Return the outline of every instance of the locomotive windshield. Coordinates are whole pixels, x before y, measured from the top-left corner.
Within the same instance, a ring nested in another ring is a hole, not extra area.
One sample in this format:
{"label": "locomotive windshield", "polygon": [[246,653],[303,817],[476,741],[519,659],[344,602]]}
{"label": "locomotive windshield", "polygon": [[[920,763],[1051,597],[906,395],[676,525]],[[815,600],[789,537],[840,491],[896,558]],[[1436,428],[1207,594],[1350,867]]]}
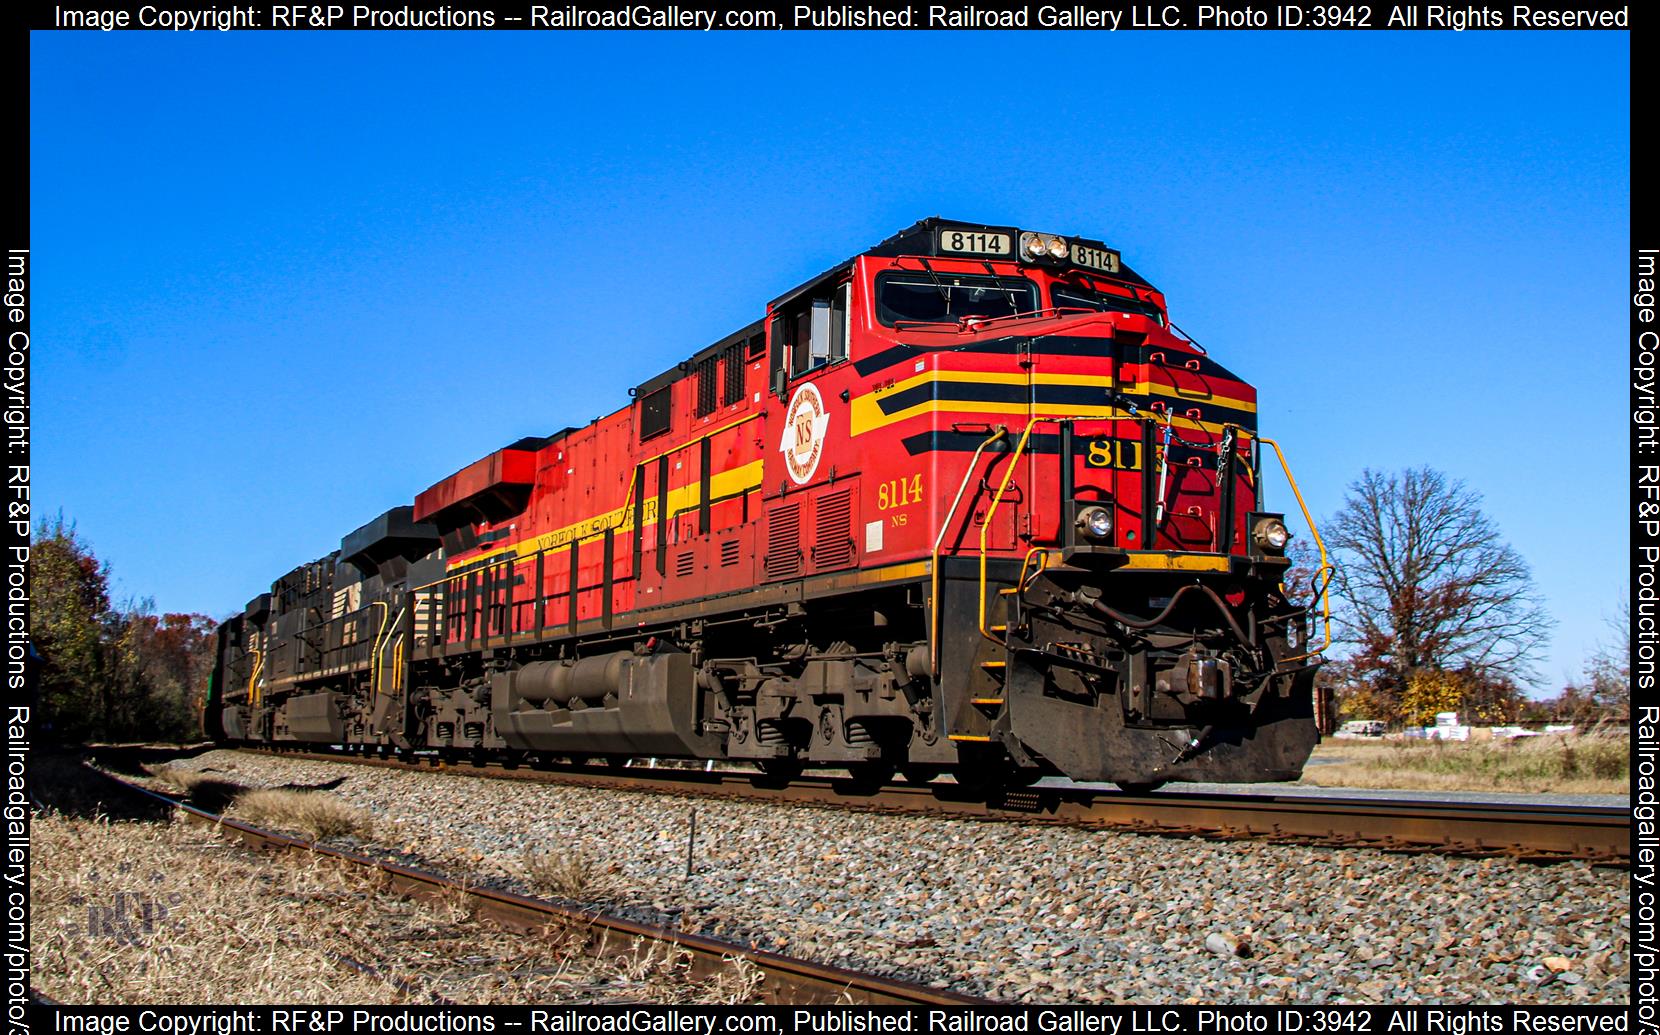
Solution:
{"label": "locomotive windshield", "polygon": [[1087,286],[1056,283],[1052,289],[1052,306],[1057,309],[1083,309],[1097,311],[1149,315],[1163,325],[1164,317],[1156,304],[1138,299],[1094,290]]}
{"label": "locomotive windshield", "polygon": [[1035,312],[1039,306],[1036,286],[1025,278],[963,275],[948,273],[887,272],[877,278],[878,313],[882,323],[891,326],[903,322],[935,323],[956,321],[966,317],[996,317]]}

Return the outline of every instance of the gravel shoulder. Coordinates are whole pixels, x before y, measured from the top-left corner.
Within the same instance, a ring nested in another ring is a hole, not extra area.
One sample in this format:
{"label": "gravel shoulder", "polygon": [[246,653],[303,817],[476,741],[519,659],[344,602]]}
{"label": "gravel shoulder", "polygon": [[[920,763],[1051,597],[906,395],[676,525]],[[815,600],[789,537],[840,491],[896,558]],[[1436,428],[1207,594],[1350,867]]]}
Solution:
{"label": "gravel shoulder", "polygon": [[[620,914],[800,956],[1013,1001],[1133,1003],[1621,1003],[1629,1001],[1629,875],[1576,863],[1551,866],[1250,842],[1220,842],[941,818],[885,816],[806,807],[670,797],[212,751],[176,764],[246,786],[323,788],[377,817],[371,849],[536,894],[535,873],[547,859],[570,859],[566,897]],[[691,809],[697,812],[693,876],[685,874]]]}

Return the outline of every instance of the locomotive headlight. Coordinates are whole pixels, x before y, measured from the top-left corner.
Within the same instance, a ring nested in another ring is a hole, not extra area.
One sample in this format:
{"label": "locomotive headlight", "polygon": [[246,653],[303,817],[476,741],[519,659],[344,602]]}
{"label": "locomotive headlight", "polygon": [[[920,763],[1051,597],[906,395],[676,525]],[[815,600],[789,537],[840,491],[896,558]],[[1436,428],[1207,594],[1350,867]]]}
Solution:
{"label": "locomotive headlight", "polygon": [[1281,520],[1275,518],[1262,518],[1257,521],[1251,534],[1257,545],[1266,552],[1283,553],[1290,538],[1290,532]]}
{"label": "locomotive headlight", "polygon": [[1106,507],[1090,506],[1079,511],[1077,517],[1077,525],[1086,534],[1093,538],[1104,539],[1110,535],[1113,529],[1113,520],[1111,512]]}
{"label": "locomotive headlight", "polygon": [[1064,238],[1048,234],[1033,232],[1023,232],[1020,239],[1020,254],[1029,260],[1038,260],[1046,258],[1065,259],[1070,253],[1068,241]]}

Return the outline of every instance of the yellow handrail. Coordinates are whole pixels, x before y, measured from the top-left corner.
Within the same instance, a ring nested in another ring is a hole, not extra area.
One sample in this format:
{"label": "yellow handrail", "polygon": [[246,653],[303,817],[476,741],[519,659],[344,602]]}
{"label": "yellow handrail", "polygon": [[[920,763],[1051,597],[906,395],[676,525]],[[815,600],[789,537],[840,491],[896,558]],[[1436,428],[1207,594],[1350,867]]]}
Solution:
{"label": "yellow handrail", "polygon": [[1026,573],[1034,555],[1041,555],[1042,561],[1032,573],[1034,578],[1048,567],[1048,555],[1060,551],[1052,547],[1034,546],[1028,550],[1023,561],[1016,583],[1017,588],[1023,590],[1027,586]]}
{"label": "yellow handrail", "polygon": [[1320,648],[1279,660],[1281,664],[1305,659],[1322,653],[1332,644],[1331,621],[1327,574],[1333,570],[1325,546],[1288,464],[1279,445],[1275,440],[1256,435],[1258,440],[1272,447],[1302,512],[1305,521],[1318,549],[1320,557],[1320,566],[1315,575],[1315,580],[1320,586],[1320,598],[1324,631],[1324,642]]}
{"label": "yellow handrail", "polygon": [[976,450],[966,470],[961,484],[936,537],[930,556],[931,594],[930,623],[931,672],[936,678],[939,673],[939,557],[943,542],[968,485],[978,466],[979,461],[985,449],[1007,435],[1007,427],[999,427],[994,433],[984,440]]}
{"label": "yellow handrail", "polygon": [[[1086,416],[1031,416],[1009,460],[1009,465],[988,509],[981,531],[979,553],[978,624],[981,635],[1000,646],[1004,643],[992,635],[986,625],[986,590],[988,577],[987,556],[988,547],[987,538],[992,526],[992,520],[1034,429],[1038,423],[1074,423],[1080,421],[1110,422],[1124,420],[1157,422],[1160,417],[1137,414],[1115,414],[1104,417]],[[1024,561],[1020,578],[1024,579]],[[1028,562],[1031,555],[1030,550],[1027,555]]]}
{"label": "yellow handrail", "polygon": [[263,666],[263,652],[256,648],[252,652],[255,658],[255,664],[250,675],[248,686],[248,701],[250,707],[257,707],[259,703],[259,697],[257,685],[257,681]]}
{"label": "yellow handrail", "polygon": [[980,535],[979,556],[978,611],[978,627],[984,637],[1000,645],[1004,643],[992,636],[986,626],[986,601],[988,536],[992,526],[994,516],[1032,433],[1037,424],[1051,418],[1031,417],[1009,459],[1009,464],[987,511]]}
{"label": "yellow handrail", "polygon": [[379,654],[383,638],[390,614],[390,608],[389,603],[382,601],[373,601],[370,606],[382,608],[381,624],[378,630],[372,647],[370,672],[371,682],[371,703],[377,698],[379,693]]}
{"label": "yellow handrail", "polygon": [[[618,515],[614,522],[602,528],[554,545],[521,554],[517,550],[530,540],[522,540],[466,561],[461,566],[494,560],[513,554],[515,558],[529,558],[563,548],[624,527],[629,521],[628,508],[633,501],[636,477],[630,476],[623,503],[612,512]],[[704,440],[765,416],[765,411],[756,411],[635,462],[634,467],[638,468],[679,451],[698,445]],[[413,588],[410,592],[426,589],[454,578],[464,577],[466,573],[450,572],[438,580]],[[664,520],[660,514],[657,520]]]}

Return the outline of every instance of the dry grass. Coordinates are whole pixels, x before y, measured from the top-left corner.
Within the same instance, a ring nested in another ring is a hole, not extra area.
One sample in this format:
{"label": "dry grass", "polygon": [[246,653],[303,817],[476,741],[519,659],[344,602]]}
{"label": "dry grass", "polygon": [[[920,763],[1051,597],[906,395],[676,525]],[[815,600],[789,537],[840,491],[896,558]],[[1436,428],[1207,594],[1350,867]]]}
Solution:
{"label": "dry grass", "polygon": [[155,783],[211,811],[221,811],[235,819],[280,832],[299,834],[313,841],[348,837],[363,841],[372,840],[375,829],[372,815],[329,793],[320,790],[272,789],[251,789],[226,781],[211,770],[199,771],[169,765],[144,767]]}
{"label": "dry grass", "polygon": [[312,840],[352,837],[364,841],[372,840],[374,830],[373,819],[369,814],[326,792],[273,789],[247,790],[237,796],[230,812],[231,816],[251,824],[279,831],[300,833]]}
{"label": "dry grass", "polygon": [[758,975],[741,961],[711,980],[693,980],[684,954],[640,943],[612,945],[613,956],[593,958],[593,933],[588,928],[556,928],[529,937],[475,918],[466,900],[417,902],[390,896],[371,875],[322,860],[268,859],[195,826],[162,822],[119,822],[47,812],[37,816],[33,830],[38,862],[32,878],[34,981],[44,994],[69,1003],[306,1003],[579,1003],[679,1002],[720,1004],[753,1001]]}
{"label": "dry grass", "polygon": [[158,783],[185,796],[192,796],[207,785],[220,782],[209,772],[184,769],[172,764],[168,764],[158,767],[148,766],[144,767]]}
{"label": "dry grass", "polygon": [[580,899],[602,897],[615,889],[615,875],[619,869],[614,865],[607,866],[583,849],[575,848],[560,853],[526,848],[521,857],[521,868],[527,884],[537,892],[567,899]]}
{"label": "dry grass", "polygon": [[1505,740],[1439,741],[1326,739],[1316,750],[1314,760],[1331,759],[1330,764],[1314,764],[1306,768],[1301,782],[1314,785],[1417,790],[1543,792],[1582,794],[1627,794],[1630,788],[1630,741],[1620,736],[1568,735]]}

